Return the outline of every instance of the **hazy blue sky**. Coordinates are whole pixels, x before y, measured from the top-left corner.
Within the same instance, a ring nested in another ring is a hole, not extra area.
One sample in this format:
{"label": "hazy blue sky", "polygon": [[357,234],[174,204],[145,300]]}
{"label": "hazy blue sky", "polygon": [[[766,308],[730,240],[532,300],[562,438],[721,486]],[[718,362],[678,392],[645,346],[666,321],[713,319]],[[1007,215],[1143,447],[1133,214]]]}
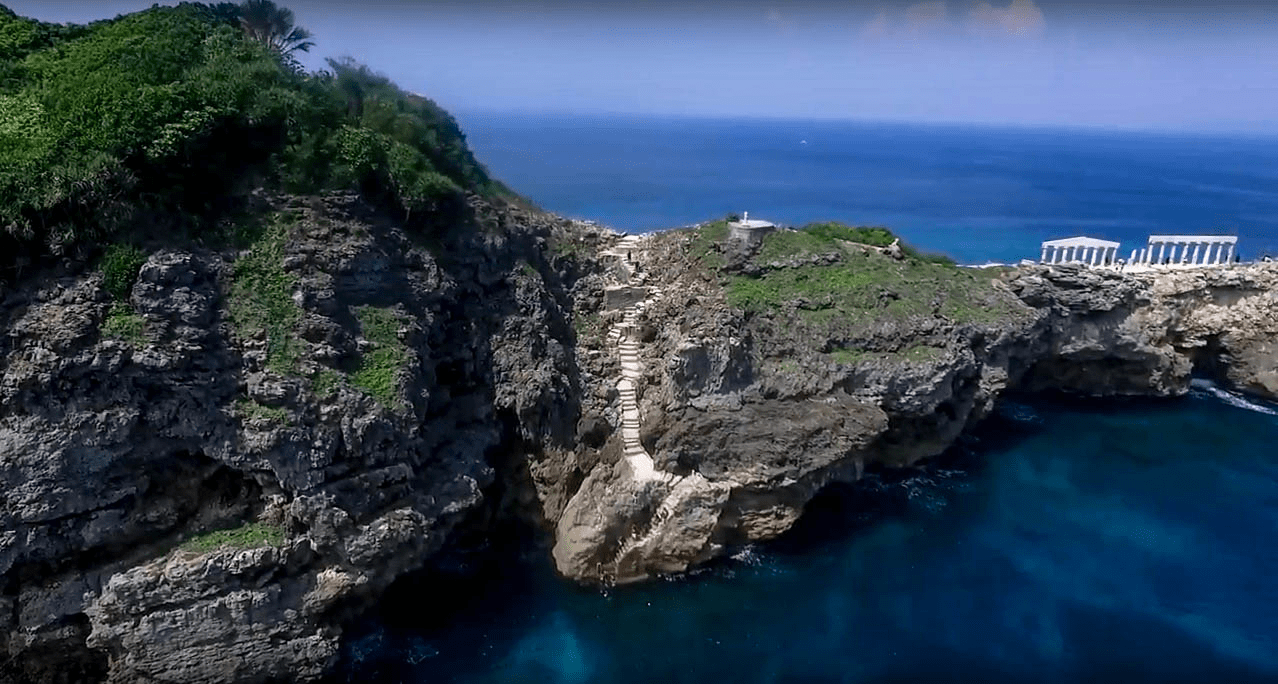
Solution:
{"label": "hazy blue sky", "polygon": [[[611,2],[584,0],[487,0],[419,2],[296,0],[288,4],[319,43],[304,62],[318,68],[326,56],[350,55],[453,110],[590,111],[1068,125],[1161,129],[1278,132],[1278,4],[1250,2],[1181,2],[1002,0],[862,3],[662,0]],[[87,21],[149,6],[146,0],[59,1],[23,0],[6,3],[18,13],[52,21]]]}

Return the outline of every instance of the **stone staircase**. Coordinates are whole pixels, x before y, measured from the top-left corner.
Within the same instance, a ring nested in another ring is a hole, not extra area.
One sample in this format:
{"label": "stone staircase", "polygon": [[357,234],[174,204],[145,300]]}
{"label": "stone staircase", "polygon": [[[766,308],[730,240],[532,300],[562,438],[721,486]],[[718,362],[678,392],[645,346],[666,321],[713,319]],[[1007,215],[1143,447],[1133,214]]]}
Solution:
{"label": "stone staircase", "polygon": [[[617,384],[620,402],[623,452],[637,481],[650,483],[666,492],[648,524],[639,526],[621,543],[614,558],[619,563],[630,553],[648,543],[673,516],[681,501],[709,482],[699,472],[683,477],[657,469],[653,460],[642,444],[638,389],[644,381],[639,328],[639,319],[645,309],[661,298],[661,289],[649,286],[646,298],[625,308],[622,321],[610,330],[607,336],[608,342],[616,347],[620,364],[620,377]],[[638,272],[637,266],[644,252],[643,238],[639,236],[626,236],[603,254],[616,258],[624,274],[626,287],[642,285],[648,274]]]}

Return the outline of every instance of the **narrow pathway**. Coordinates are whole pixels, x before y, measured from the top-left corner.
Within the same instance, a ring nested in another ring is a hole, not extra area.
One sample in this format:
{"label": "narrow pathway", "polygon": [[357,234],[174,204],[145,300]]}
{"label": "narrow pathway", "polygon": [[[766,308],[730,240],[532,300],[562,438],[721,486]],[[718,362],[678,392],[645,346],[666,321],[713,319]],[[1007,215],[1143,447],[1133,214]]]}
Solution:
{"label": "narrow pathway", "polygon": [[[624,453],[637,481],[660,479],[668,483],[676,479],[673,474],[657,470],[653,460],[644,447],[640,438],[640,413],[638,401],[638,389],[643,380],[643,365],[640,357],[641,345],[639,338],[638,319],[645,307],[660,296],[660,290],[651,288],[646,299],[626,307],[622,321],[609,332],[608,339],[617,348],[621,371],[617,385],[620,395],[621,425]],[[628,284],[640,284],[645,277],[642,273],[636,278],[636,266],[643,251],[643,236],[628,235],[604,253],[617,258],[624,270]],[[629,282],[638,279],[640,283]]]}

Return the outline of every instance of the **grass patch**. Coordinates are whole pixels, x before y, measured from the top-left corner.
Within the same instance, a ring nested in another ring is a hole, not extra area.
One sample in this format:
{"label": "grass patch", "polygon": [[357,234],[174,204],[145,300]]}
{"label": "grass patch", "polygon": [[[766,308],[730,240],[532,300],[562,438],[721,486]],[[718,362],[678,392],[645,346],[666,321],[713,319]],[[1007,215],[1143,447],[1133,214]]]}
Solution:
{"label": "grass patch", "polygon": [[247,420],[262,420],[277,423],[285,423],[288,419],[288,412],[281,408],[264,406],[250,399],[245,398],[236,402],[236,411],[241,417]]}
{"label": "grass patch", "polygon": [[[840,251],[847,251],[845,242],[886,248],[899,238],[889,230],[882,227],[854,227],[834,222],[810,224],[796,230],[778,230],[765,235],[755,257],[756,263],[765,264],[769,262],[796,257]],[[902,243],[901,250],[911,260],[954,266],[956,262],[944,255],[922,253],[910,246]]]}
{"label": "grass patch", "polygon": [[853,365],[873,357],[872,353],[865,350],[857,349],[841,348],[833,351],[830,354],[834,361],[841,364]]}
{"label": "grass patch", "polygon": [[146,342],[145,333],[145,320],[139,315],[127,304],[123,302],[114,302],[111,306],[102,327],[102,334],[106,337],[123,341],[138,347],[144,346]]}
{"label": "grass patch", "polygon": [[116,299],[122,301],[127,300],[135,283],[140,270],[147,258],[146,254],[140,249],[131,245],[114,244],[107,247],[102,256],[103,286]]}
{"label": "grass patch", "polygon": [[401,323],[400,315],[391,308],[361,307],[356,311],[364,338],[373,346],[362,355],[359,367],[351,376],[351,384],[364,390],[384,406],[391,408],[403,408],[403,403],[399,395],[399,375],[408,362],[408,351],[398,337],[398,329]]}
{"label": "grass patch", "polygon": [[720,250],[722,245],[728,238],[730,232],[727,220],[719,220],[707,223],[691,231],[691,242],[689,246],[689,254],[705,267],[714,270],[721,269],[725,262],[723,255]]}
{"label": "grass patch", "polygon": [[311,390],[318,398],[325,399],[334,396],[342,383],[343,378],[342,374],[330,369],[324,369],[315,373],[311,379]]}
{"label": "grass patch", "polygon": [[779,311],[802,299],[809,303],[799,313],[810,323],[873,321],[888,318],[898,320],[921,315],[941,316],[959,323],[982,323],[1002,320],[1015,312],[1014,304],[993,291],[988,278],[961,268],[915,259],[896,260],[874,253],[866,255],[854,250],[848,252],[841,263],[830,265],[814,265],[770,271],[759,277],[734,275],[729,278],[726,295],[731,306],[750,312]]}
{"label": "grass patch", "polygon": [[258,522],[250,522],[238,528],[208,532],[194,537],[181,545],[182,550],[205,553],[224,548],[238,548],[242,549],[281,545],[284,540],[284,531],[278,527]]}
{"label": "grass patch", "polygon": [[300,344],[294,332],[302,312],[292,298],[296,280],[283,269],[284,248],[289,229],[296,219],[293,215],[281,214],[256,235],[246,254],[236,261],[229,305],[231,319],[238,333],[245,338],[265,337],[267,342],[266,369],[283,374],[296,374],[300,353]]}

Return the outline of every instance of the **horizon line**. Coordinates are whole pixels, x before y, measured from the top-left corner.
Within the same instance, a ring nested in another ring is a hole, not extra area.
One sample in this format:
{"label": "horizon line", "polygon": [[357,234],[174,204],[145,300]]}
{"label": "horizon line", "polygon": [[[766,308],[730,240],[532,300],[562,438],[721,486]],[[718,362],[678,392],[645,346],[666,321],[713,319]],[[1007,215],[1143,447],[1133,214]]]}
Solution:
{"label": "horizon line", "polygon": [[1229,126],[1191,128],[1174,126],[1159,126],[983,120],[978,121],[943,119],[928,119],[752,113],[668,112],[593,109],[508,107],[479,105],[475,106],[448,106],[446,110],[459,114],[489,115],[538,116],[554,117],[559,116],[586,117],[595,116],[615,118],[732,121],[830,123],[960,128],[1013,129],[1026,131],[1140,134],[1155,136],[1255,138],[1278,140],[1278,125],[1262,130]]}

